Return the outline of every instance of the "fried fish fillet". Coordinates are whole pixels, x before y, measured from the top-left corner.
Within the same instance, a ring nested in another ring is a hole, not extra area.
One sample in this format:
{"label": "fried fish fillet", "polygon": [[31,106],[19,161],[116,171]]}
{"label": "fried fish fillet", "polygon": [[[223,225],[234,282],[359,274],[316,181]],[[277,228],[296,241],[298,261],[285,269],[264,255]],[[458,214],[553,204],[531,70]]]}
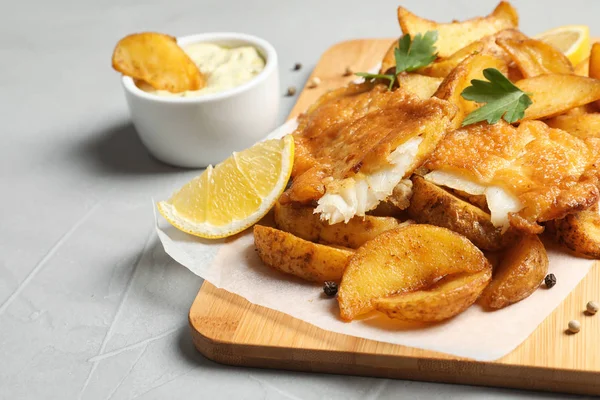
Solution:
{"label": "fried fish fillet", "polygon": [[580,139],[558,129],[553,129],[540,121],[525,121],[517,128],[501,121],[492,125],[482,123],[465,127],[448,133],[425,165],[430,171],[425,178],[438,185],[460,190],[472,195],[485,195],[494,225],[506,228],[512,226],[522,231],[539,234],[543,229],[537,222],[549,221],[588,207],[595,203],[599,196],[599,166],[598,139]]}
{"label": "fried fish fillet", "polygon": [[331,224],[349,220],[356,215],[362,216],[392,194],[393,189],[428,157],[444,135],[456,111],[454,106],[446,101],[434,98],[423,100],[407,91],[400,89],[390,92],[384,85],[353,84],[347,87],[326,94],[305,114],[299,117],[299,127],[294,133],[296,149],[291,187],[281,196],[280,203],[291,203],[310,204],[317,202],[316,212],[321,214],[321,218]]}

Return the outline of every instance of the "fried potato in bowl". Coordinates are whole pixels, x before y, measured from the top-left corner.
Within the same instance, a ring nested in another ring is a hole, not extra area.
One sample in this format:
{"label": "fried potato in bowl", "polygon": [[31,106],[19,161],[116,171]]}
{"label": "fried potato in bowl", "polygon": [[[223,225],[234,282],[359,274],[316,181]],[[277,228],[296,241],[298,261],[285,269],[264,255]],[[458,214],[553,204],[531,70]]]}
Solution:
{"label": "fried potato in bowl", "polygon": [[187,90],[198,90],[205,86],[206,79],[197,66],[178,44],[176,38],[165,34],[150,32],[145,32],[126,36],[118,42],[113,52],[112,63],[113,68],[125,75],[147,83],[156,89],[169,91],[175,93],[183,92]]}

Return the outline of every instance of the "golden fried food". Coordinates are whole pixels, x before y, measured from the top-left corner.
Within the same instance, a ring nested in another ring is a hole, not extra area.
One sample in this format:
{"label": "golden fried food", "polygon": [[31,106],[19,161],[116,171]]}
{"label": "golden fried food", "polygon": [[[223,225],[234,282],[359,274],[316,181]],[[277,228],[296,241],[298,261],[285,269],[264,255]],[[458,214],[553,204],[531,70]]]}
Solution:
{"label": "golden fried food", "polygon": [[391,194],[394,188],[404,177],[408,176],[428,157],[444,134],[456,109],[446,101],[434,98],[422,100],[415,95],[401,88],[390,92],[382,85],[361,84],[349,86],[327,94],[305,114],[299,117],[299,126],[294,135],[296,147],[291,186],[280,199],[282,204],[294,203],[309,204],[318,200],[317,212],[330,223],[348,221],[356,215],[362,216]]}
{"label": "golden fried food", "polygon": [[437,185],[460,190],[475,195],[485,194],[493,225],[506,228],[510,225],[519,230],[531,233],[539,233],[544,229],[536,223],[563,217],[568,214],[589,207],[597,201],[599,195],[598,186],[599,162],[598,145],[590,139],[582,140],[558,129],[551,129],[541,121],[525,121],[516,128],[502,121],[492,125],[481,123],[465,127],[447,134],[425,166],[432,171],[424,177]]}
{"label": "golden fried food", "polygon": [[600,43],[593,43],[588,63],[588,71],[589,77],[596,79],[600,79]]}
{"label": "golden fried food", "polygon": [[507,250],[494,273],[492,281],[483,292],[481,299],[482,304],[493,309],[499,309],[522,300],[532,294],[540,285],[548,271],[548,257],[544,246],[537,235],[523,235],[512,247]]}
{"label": "golden fried food", "polygon": [[464,119],[467,115],[478,107],[478,103],[464,99],[461,95],[464,89],[470,86],[473,79],[483,79],[483,70],[487,68],[495,68],[506,74],[509,68],[503,60],[492,56],[481,54],[476,54],[468,57],[455,68],[444,80],[434,94],[435,97],[446,100],[458,107],[458,111],[453,120],[453,125],[456,129],[461,125]]}
{"label": "golden fried food", "polygon": [[499,39],[524,40],[528,37],[516,29],[506,29],[485,37],[462,48],[447,58],[438,60],[431,64],[418,70],[418,73],[434,77],[440,77],[444,78],[463,61],[468,57],[475,54],[479,54],[491,56],[504,60],[507,64],[512,61],[511,57],[506,53],[507,52],[495,43]]}
{"label": "golden fried food", "polygon": [[600,113],[567,113],[567,114],[556,116],[545,121],[550,127],[563,130],[581,139],[592,138],[600,138]]}
{"label": "golden fried food", "polygon": [[399,40],[402,38],[398,38],[392,42],[390,46],[386,52],[382,60],[380,70],[379,72],[382,74],[391,73],[395,73],[396,62],[395,57],[395,49],[399,47]]}
{"label": "golden fried food", "polygon": [[413,37],[418,33],[423,33],[434,30],[438,31],[438,40],[436,43],[439,57],[445,58],[450,56],[457,51],[474,42],[484,37],[505,29],[518,27],[518,15],[515,9],[507,2],[501,1],[491,14],[485,17],[479,17],[462,22],[440,23],[419,17],[402,7],[398,7],[398,20],[404,35],[409,34]]}
{"label": "golden fried food", "polygon": [[[577,75],[589,77],[589,65],[590,61],[589,57],[588,57],[574,67],[574,73]],[[598,79],[597,76],[596,79]]]}
{"label": "golden fried food", "polygon": [[554,47],[541,41],[533,39],[518,40],[512,39],[500,38],[495,42],[508,53],[519,68],[524,78],[529,78],[544,74],[571,74],[575,72],[572,64],[564,54]]}
{"label": "golden fried food", "polygon": [[[594,43],[592,46],[589,59],[588,68],[588,77],[596,79],[600,79],[600,43]],[[600,101],[595,101],[596,107],[600,108]]]}
{"label": "golden fried food", "polygon": [[278,228],[306,240],[351,248],[357,248],[381,233],[399,227],[401,222],[392,217],[378,217],[374,216],[354,217],[346,223],[329,224],[321,220],[318,214],[314,214],[314,208],[306,207],[297,207],[289,204],[283,205],[276,203],[274,210],[274,219]]}
{"label": "golden fried food", "polygon": [[147,83],[157,90],[165,90],[175,93],[183,92],[189,90],[198,90],[205,86],[205,78],[198,68],[185,52],[178,45],[174,37],[158,33],[147,32],[129,35],[119,41],[114,50],[112,60],[113,68],[125,75]]}
{"label": "golden fried food", "polygon": [[529,94],[533,103],[525,112],[524,120],[530,120],[547,118],[561,114],[570,109],[594,102],[600,99],[600,80],[572,74],[548,74],[520,80],[514,84],[525,92]]}
{"label": "golden fried food", "polygon": [[265,265],[285,273],[293,275],[306,280],[315,282],[334,281],[340,281],[349,259],[353,254],[352,250],[313,243],[297,237],[289,233],[265,226],[254,225],[254,241],[259,256]]}
{"label": "golden fried food", "polygon": [[391,318],[417,322],[437,322],[451,318],[463,312],[475,302],[489,283],[492,275],[491,267],[472,274],[461,274],[448,276],[435,283],[432,287],[422,290],[395,295],[374,300],[374,305],[377,310],[385,313]]}
{"label": "golden fried food", "polygon": [[464,237],[447,229],[428,225],[413,224],[400,228],[385,232],[361,246],[351,258],[344,273],[338,294],[341,318],[348,321],[374,309],[374,302],[381,298],[396,294],[411,292],[429,287],[438,280],[448,275],[462,273],[475,273],[492,269],[482,252]]}
{"label": "golden fried food", "polygon": [[400,87],[416,95],[421,99],[426,99],[431,97],[436,91],[444,79],[413,73],[404,73],[397,76],[397,80]]}
{"label": "golden fried food", "polygon": [[562,219],[552,221],[554,234],[558,241],[577,254],[596,259],[600,259],[600,214],[597,205],[588,209],[569,215]]}
{"label": "golden fried food", "polygon": [[419,176],[413,176],[413,194],[410,205],[407,210],[410,217],[419,223],[429,224],[446,228],[463,235],[479,248],[483,250],[498,251],[515,241],[516,236],[512,229],[504,233],[501,228],[493,226],[489,213],[463,200]]}

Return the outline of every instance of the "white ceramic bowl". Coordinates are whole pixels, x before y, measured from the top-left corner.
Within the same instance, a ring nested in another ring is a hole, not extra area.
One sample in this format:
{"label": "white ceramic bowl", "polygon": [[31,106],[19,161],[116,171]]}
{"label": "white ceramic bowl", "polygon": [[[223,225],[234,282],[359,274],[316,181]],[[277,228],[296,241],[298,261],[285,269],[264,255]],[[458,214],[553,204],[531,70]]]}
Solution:
{"label": "white ceramic bowl", "polygon": [[138,88],[130,77],[123,76],[122,81],[132,120],[141,140],[152,155],[163,162],[177,166],[199,168],[218,163],[226,158],[234,151],[238,151],[250,146],[261,139],[276,127],[280,97],[278,64],[277,55],[273,46],[264,40],[253,36],[239,33],[207,33],[178,38],[178,43],[183,46],[195,43],[206,42],[231,47],[246,45],[254,46],[266,61],[264,69],[253,79],[239,86],[222,92],[196,97],[163,97],[148,93]]}

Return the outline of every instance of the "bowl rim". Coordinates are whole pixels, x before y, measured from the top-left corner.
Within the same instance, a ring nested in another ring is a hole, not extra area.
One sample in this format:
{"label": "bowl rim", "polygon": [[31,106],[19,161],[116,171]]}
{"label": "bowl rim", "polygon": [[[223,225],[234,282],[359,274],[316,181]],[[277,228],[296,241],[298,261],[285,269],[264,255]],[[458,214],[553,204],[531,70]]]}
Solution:
{"label": "bowl rim", "polygon": [[125,90],[135,96],[151,101],[159,103],[204,103],[221,100],[234,97],[250,90],[264,81],[278,68],[277,61],[277,54],[274,47],[267,41],[263,39],[249,34],[233,32],[210,32],[177,37],[177,43],[182,46],[191,44],[202,43],[208,43],[230,41],[237,41],[244,42],[251,46],[257,48],[265,59],[265,66],[260,73],[248,81],[238,86],[219,92],[193,97],[173,97],[159,96],[145,91],[139,88],[131,77],[127,76],[122,76],[121,81]]}

